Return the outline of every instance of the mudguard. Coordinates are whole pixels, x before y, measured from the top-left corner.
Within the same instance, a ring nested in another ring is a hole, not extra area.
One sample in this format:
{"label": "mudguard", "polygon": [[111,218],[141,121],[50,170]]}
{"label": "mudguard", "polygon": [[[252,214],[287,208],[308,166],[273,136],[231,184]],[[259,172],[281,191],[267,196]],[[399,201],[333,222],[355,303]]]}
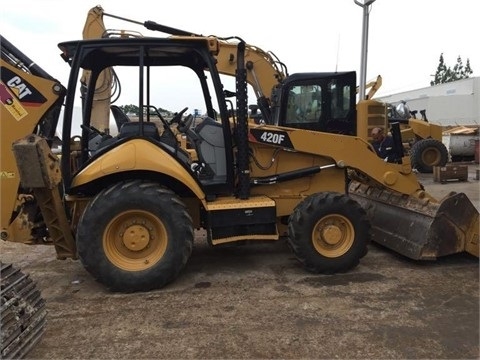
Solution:
{"label": "mudguard", "polygon": [[191,174],[176,160],[167,151],[144,139],[134,139],[124,143],[102,155],[79,172],[72,180],[72,187],[80,186],[104,176],[129,171],[149,171],[167,174],[183,182],[199,199],[203,199],[205,195],[199,184],[195,180]]}

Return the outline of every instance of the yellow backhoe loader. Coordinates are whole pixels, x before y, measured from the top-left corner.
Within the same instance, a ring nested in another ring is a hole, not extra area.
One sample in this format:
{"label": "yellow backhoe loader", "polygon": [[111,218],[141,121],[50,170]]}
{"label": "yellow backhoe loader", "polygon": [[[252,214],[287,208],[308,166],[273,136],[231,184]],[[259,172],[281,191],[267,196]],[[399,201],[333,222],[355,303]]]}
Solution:
{"label": "yellow backhoe loader", "polygon": [[[90,13],[85,27],[95,23],[101,35],[82,40],[62,42],[58,45],[71,70],[66,88],[39,69],[28,69],[22,52],[12,46],[7,57],[2,55],[1,73],[2,199],[1,236],[2,240],[55,246],[58,258],[78,258],[93,277],[113,291],[132,292],[161,288],[175,279],[185,266],[191,254],[196,229],[204,229],[211,246],[246,241],[275,241],[285,236],[297,258],[309,272],[330,274],[352,270],[367,253],[369,241],[373,240],[412,259],[424,260],[466,251],[478,257],[479,213],[464,194],[452,194],[439,201],[427,193],[412,171],[409,156],[404,156],[399,126],[392,127],[397,156],[394,163],[385,162],[377,156],[367,139],[371,128],[388,124],[387,105],[371,99],[356,101],[356,72],[308,73],[288,74],[284,65],[273,55],[247,43],[239,37],[204,36],[147,21],[138,23],[150,30],[168,33],[166,37],[145,37],[125,31],[109,32],[103,27],[103,16],[112,16],[96,6]],[[165,83],[155,75],[164,68],[180,68],[196,75],[187,87],[200,89],[206,112],[200,120],[187,113],[190,98],[178,90],[178,96],[186,105],[170,122],[161,115],[155,97]],[[137,78],[127,78],[128,89],[135,92],[140,111],[138,121],[123,121],[116,136],[110,131],[109,110],[115,97],[104,88],[113,89],[130,70]],[[258,122],[248,120],[248,83],[255,88],[261,118]],[[58,156],[52,147],[59,109],[64,104],[61,147]],[[173,124],[195,151],[195,158],[180,145],[172,128]],[[235,76],[235,91],[228,91],[221,74]],[[75,102],[80,99],[83,107],[79,126],[74,116]]]}

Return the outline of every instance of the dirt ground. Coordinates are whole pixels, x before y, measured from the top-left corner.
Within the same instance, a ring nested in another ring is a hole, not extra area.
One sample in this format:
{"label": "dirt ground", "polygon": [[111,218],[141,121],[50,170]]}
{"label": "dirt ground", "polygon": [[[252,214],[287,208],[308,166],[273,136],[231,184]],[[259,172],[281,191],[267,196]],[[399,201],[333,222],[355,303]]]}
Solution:
{"label": "dirt ground", "polygon": [[[163,289],[146,293],[125,294],[109,293],[86,272],[79,261],[56,261],[53,247],[26,246],[0,242],[2,261],[16,263],[36,281],[47,303],[48,321],[45,335],[27,357],[33,359],[210,359],[214,358],[353,359],[397,359],[402,358],[479,359],[479,260],[467,254],[452,255],[433,262],[414,262],[373,244],[357,268],[348,273],[329,276],[309,274],[300,267],[284,241],[215,248],[208,247],[204,238],[198,237],[191,259],[178,279]],[[478,165],[470,164],[469,182],[434,183],[432,175],[418,175],[428,191],[439,199],[451,191],[465,192],[478,209],[480,188],[475,176]]]}

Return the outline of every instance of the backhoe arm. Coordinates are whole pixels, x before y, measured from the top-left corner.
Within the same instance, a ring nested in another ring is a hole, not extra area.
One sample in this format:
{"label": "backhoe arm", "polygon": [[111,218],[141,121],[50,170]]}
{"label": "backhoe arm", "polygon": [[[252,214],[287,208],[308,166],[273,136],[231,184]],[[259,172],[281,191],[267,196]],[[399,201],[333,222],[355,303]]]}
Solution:
{"label": "backhoe arm", "polygon": [[[265,98],[270,101],[272,90],[288,75],[285,65],[278,60],[272,52],[266,52],[258,47],[246,44],[245,53],[245,67],[247,70],[247,82],[251,85],[255,92],[257,98]],[[88,14],[84,28],[83,35],[84,39],[98,38],[106,36],[107,32],[103,20],[103,16],[107,16],[141,25],[150,30],[163,32],[172,35],[172,37],[204,37],[202,35],[191,32],[170,27],[150,21],[141,22],[128,19],[107,13],[99,6],[91,9]],[[218,52],[214,55],[217,59],[217,70],[222,74],[232,76],[236,76],[237,64],[236,53],[239,39],[236,37],[224,38],[213,36],[208,36],[217,40],[218,44]],[[88,84],[89,72],[85,72],[82,78],[82,83]],[[107,82],[112,80],[99,78],[97,82],[97,86],[101,86],[101,82]],[[127,32],[120,32],[117,36],[129,36]],[[101,93],[105,96],[109,93]],[[95,97],[101,98],[101,94]]]}
{"label": "backhoe arm", "polygon": [[[245,50],[245,66],[247,70],[247,81],[254,89],[257,98],[263,97],[270,98],[272,90],[288,75],[276,65],[280,63],[274,59],[272,55],[255,46],[247,44]],[[218,61],[217,68],[220,73],[226,75],[235,76],[237,67],[236,60],[237,43],[221,40],[219,43],[219,50],[216,56]]]}
{"label": "backhoe arm", "polygon": [[[93,101],[93,105],[91,114],[92,126],[103,131],[109,128],[109,112],[111,103],[113,76],[111,69],[105,69],[99,76],[95,85],[96,90]],[[103,20],[103,10],[100,6],[96,6],[89,11],[86,20],[83,31],[83,39],[90,39],[101,38],[106,35],[106,29]],[[82,93],[86,92],[85,88],[89,86],[91,71],[87,70],[84,70],[80,81],[83,89]],[[81,101],[85,101],[84,97]]]}
{"label": "backhoe arm", "polygon": [[[370,89],[368,93],[366,94],[365,99],[368,100],[372,99],[375,94],[380,88],[382,84],[382,79],[381,75],[378,75],[376,79],[370,81],[365,85],[365,89]],[[357,94],[359,91],[359,87],[357,87],[356,90]]]}

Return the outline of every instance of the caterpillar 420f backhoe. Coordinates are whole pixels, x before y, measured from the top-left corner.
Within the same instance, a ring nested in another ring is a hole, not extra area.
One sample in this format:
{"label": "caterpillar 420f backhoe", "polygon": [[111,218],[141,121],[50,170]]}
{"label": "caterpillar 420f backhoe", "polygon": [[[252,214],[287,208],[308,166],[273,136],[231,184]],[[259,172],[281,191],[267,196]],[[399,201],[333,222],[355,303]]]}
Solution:
{"label": "caterpillar 420f backhoe", "polygon": [[[377,157],[367,138],[371,127],[388,125],[386,104],[371,100],[356,101],[356,73],[352,72],[286,74],[286,69],[274,56],[236,37],[226,38],[199,35],[146,21],[143,25],[149,29],[169,33],[169,37],[143,37],[123,31],[109,33],[103,26],[104,11],[99,6],[90,12],[85,31],[93,30],[86,40],[59,43],[62,55],[71,68],[64,104],[61,155],[52,154],[51,146],[58,108],[64,95],[64,87],[41,72],[29,71],[2,59],[2,89],[11,101],[2,101],[2,155],[9,153],[8,161],[2,162],[2,177],[2,240],[30,243],[53,243],[60,258],[78,258],[93,276],[113,291],[143,291],[161,287],[174,280],[185,265],[192,251],[195,229],[205,229],[211,245],[254,240],[275,240],[286,237],[299,261],[310,271],[316,273],[344,272],[354,268],[366,253],[371,239],[413,259],[433,259],[440,256],[466,251],[478,256],[478,212],[464,194],[451,195],[440,201],[428,194],[412,172],[409,158],[403,155],[398,129],[393,131],[398,150],[396,163],[388,163]],[[189,70],[194,76],[188,87],[197,87],[202,91],[205,111],[204,117],[183,116],[190,101],[188,94],[171,87],[169,91],[185,101],[185,108],[169,121],[154,103],[164,83],[154,75],[164,68]],[[138,121],[126,121],[114,132],[110,127],[108,110],[113,100],[110,91],[118,85],[123,73],[133,69],[136,79],[128,78],[128,91],[134,91],[139,112]],[[248,118],[248,84],[254,89],[262,119],[255,121]],[[75,100],[82,98],[82,123],[76,126],[74,114]],[[222,75],[235,76],[235,91],[227,91]],[[180,146],[176,132],[185,138],[189,148]]]}

